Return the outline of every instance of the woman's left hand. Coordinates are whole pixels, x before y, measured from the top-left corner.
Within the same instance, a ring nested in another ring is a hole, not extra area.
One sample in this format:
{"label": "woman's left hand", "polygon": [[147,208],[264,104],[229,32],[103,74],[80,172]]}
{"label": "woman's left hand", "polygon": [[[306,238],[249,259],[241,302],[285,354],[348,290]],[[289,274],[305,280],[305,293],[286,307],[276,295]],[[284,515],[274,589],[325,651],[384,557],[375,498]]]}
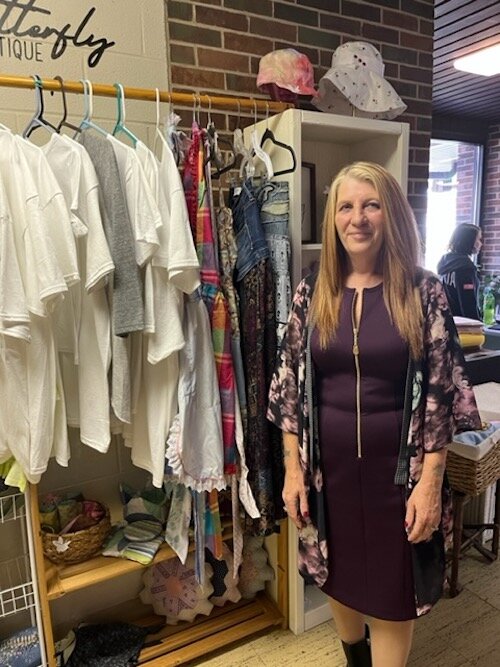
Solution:
{"label": "woman's left hand", "polygon": [[439,529],[441,518],[441,486],[434,483],[427,483],[420,480],[416,485],[408,499],[405,520],[405,526],[409,542],[416,543],[430,540],[434,532]]}

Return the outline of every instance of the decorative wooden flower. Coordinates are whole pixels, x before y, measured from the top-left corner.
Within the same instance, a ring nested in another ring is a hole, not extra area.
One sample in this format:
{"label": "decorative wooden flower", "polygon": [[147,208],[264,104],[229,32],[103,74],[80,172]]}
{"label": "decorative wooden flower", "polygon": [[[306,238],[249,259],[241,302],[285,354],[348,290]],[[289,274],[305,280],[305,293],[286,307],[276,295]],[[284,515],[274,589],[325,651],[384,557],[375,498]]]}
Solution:
{"label": "decorative wooden flower", "polygon": [[206,553],[207,562],[211,565],[213,571],[212,584],[214,589],[214,593],[210,598],[210,602],[217,606],[222,606],[227,602],[238,602],[241,598],[241,594],[238,588],[239,577],[233,577],[233,555],[226,543],[223,543],[223,559],[217,560],[207,548]]}
{"label": "decorative wooden flower", "polygon": [[180,620],[191,622],[199,614],[209,615],[214,605],[207,599],[213,592],[213,587],[210,581],[212,570],[209,565],[205,565],[205,582],[202,586],[196,581],[195,570],[195,556],[192,552],[187,558],[184,566],[177,557],[159,563],[149,568],[144,575],[143,580],[145,587],[139,596],[143,602],[152,604],[156,614],[166,616],[166,623],[176,625]]}
{"label": "decorative wooden flower", "polygon": [[265,582],[274,578],[274,571],[268,564],[268,555],[266,551],[263,547],[263,537],[246,537],[244,542],[238,587],[243,598],[248,599],[255,597],[256,593],[265,588]]}

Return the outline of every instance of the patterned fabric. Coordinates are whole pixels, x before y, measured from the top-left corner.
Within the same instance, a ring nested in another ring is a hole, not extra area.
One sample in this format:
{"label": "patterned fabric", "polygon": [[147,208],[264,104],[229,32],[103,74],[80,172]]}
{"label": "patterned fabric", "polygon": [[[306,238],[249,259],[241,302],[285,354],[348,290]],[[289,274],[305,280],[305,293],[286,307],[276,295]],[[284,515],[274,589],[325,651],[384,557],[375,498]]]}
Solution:
{"label": "patterned fabric", "polygon": [[[212,573],[210,566],[204,566],[204,583],[200,584],[195,574],[195,559],[194,554],[190,553],[184,565],[176,558],[160,562],[146,569],[143,578],[144,588],[139,595],[143,603],[152,604],[155,614],[165,616],[166,623],[175,625],[180,621],[192,622],[198,614],[208,615],[213,609],[212,603],[208,601],[208,597],[214,592],[210,581]],[[91,662],[86,666],[90,667]]]}
{"label": "patterned fabric", "polygon": [[216,222],[219,246],[220,274],[221,286],[227,301],[231,319],[231,330],[233,337],[240,337],[239,309],[239,298],[234,286],[233,278],[236,265],[238,251],[233,226],[233,218],[231,209],[225,206],[221,197],[221,204],[217,210],[216,214],[217,224]]}
{"label": "patterned fabric", "polygon": [[40,644],[36,627],[31,627],[18,632],[0,642],[0,664],[4,667],[39,667],[41,660]]}
{"label": "patterned fabric", "polygon": [[215,489],[206,495],[205,530],[205,543],[206,547],[213,555],[217,560],[223,557],[222,549],[223,545],[222,536],[222,528],[218,500],[217,490]]}
{"label": "patterned fabric", "polygon": [[[452,316],[447,303],[443,288],[437,277],[427,272],[423,272],[419,285],[425,318],[423,359],[412,365],[412,400],[405,402],[403,422],[409,417],[408,437],[402,448],[401,458],[407,461],[406,489],[408,497],[421,477],[424,453],[442,450],[451,442],[453,430],[459,431],[480,428],[480,421],[472,389],[465,371],[465,364]],[[299,569],[305,579],[320,586],[325,582],[328,572],[328,558],[325,535],[322,481],[317,438],[317,411],[314,402],[313,378],[311,374],[308,314],[315,276],[308,276],[298,286],[290,314],[286,333],[270,388],[267,417],[284,431],[298,434],[301,460],[308,492],[311,524],[299,531]],[[444,541],[449,538],[452,529],[451,496],[445,480],[443,491],[442,529],[434,534],[432,541],[412,545],[417,615],[426,614],[441,595],[444,569]]]}
{"label": "patterned fabric", "polygon": [[275,288],[275,302],[277,329],[277,344],[280,345],[285,331],[292,298],[290,271],[290,262],[291,250],[288,230],[289,208],[289,184],[285,181],[280,182],[264,181],[256,190],[256,197],[259,203],[261,221],[265,236],[269,247],[272,265]]}
{"label": "patterned fabric", "polygon": [[261,517],[253,521],[247,518],[247,526],[250,531],[262,535],[268,534],[274,530],[276,520],[283,517],[281,495],[283,480],[283,471],[281,437],[280,431],[266,421],[267,391],[276,357],[276,331],[272,269],[269,259],[263,259],[253,268],[249,270],[238,284],[241,307],[242,347],[245,351],[244,361],[247,392],[247,420],[245,438],[245,448],[246,460],[249,470],[248,480]]}
{"label": "patterned fabric", "polygon": [[165,540],[177,555],[183,565],[186,561],[189,545],[189,525],[191,520],[192,510],[192,498],[191,491],[182,484],[167,484],[167,490],[171,495],[170,509],[165,534]]}
{"label": "patterned fabric", "polygon": [[198,259],[200,263],[201,293],[209,314],[212,332],[212,337],[221,399],[225,470],[225,474],[235,474],[236,468],[234,385],[235,381],[231,351],[231,326],[228,305],[221,290],[213,231],[209,196],[204,169],[205,155],[203,141],[203,132],[195,123],[192,128],[192,140],[184,171],[184,185],[191,227],[195,241]]}
{"label": "patterned fabric", "polygon": [[[102,556],[123,558],[138,562],[145,566],[150,564],[154,558],[163,541],[163,536],[154,536],[150,539],[142,539],[141,541],[131,540],[127,532],[128,526],[120,524],[114,528],[103,547]],[[161,531],[161,525],[159,525],[159,531]]]}

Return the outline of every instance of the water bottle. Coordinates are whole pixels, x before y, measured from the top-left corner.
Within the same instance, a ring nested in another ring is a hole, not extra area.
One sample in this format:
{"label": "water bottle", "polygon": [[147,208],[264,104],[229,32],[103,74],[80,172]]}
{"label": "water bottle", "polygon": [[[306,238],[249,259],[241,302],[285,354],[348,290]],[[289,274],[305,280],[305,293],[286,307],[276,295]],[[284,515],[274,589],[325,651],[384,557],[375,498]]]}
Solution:
{"label": "water bottle", "polygon": [[490,326],[495,324],[495,297],[491,290],[485,290],[483,300],[483,321],[486,326]]}

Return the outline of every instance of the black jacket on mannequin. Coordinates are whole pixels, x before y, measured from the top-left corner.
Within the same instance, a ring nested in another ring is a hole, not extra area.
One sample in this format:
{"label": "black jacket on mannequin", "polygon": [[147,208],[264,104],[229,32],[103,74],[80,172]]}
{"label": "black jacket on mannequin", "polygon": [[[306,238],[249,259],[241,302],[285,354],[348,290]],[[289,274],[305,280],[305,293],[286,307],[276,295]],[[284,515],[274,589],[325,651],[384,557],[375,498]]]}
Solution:
{"label": "black jacket on mannequin", "polygon": [[451,310],[453,315],[466,317],[476,319],[481,319],[480,311],[478,305],[478,295],[479,283],[478,272],[476,267],[470,258],[466,255],[454,252],[448,252],[439,261],[437,269],[439,277],[443,284]]}

